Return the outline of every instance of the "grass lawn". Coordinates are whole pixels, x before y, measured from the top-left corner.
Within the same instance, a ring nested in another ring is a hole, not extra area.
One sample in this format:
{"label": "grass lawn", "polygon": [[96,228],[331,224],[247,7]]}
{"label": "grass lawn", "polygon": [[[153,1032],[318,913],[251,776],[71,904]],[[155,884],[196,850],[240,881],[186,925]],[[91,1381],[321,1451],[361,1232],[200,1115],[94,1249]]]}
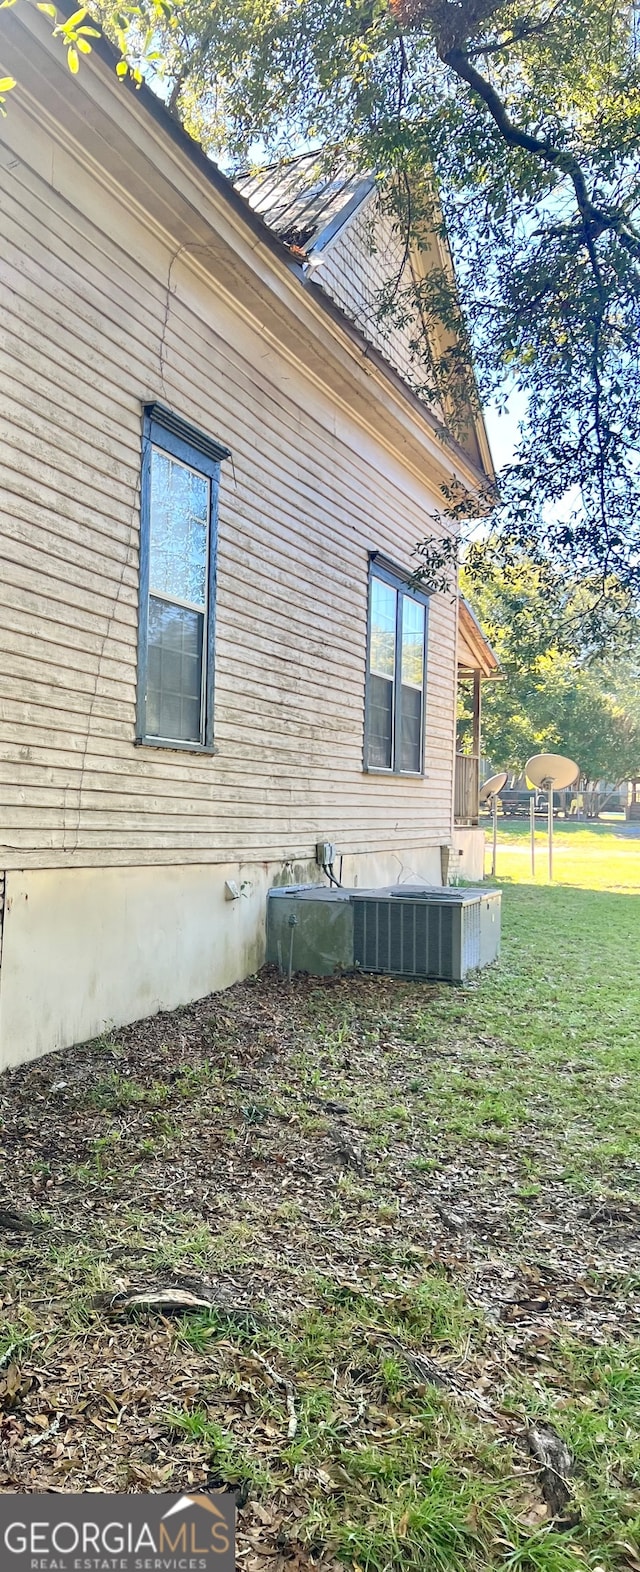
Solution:
{"label": "grass lawn", "polygon": [[[537,882],[528,877],[526,825],[501,826],[504,947],[500,964],[460,990],[361,977],[285,982],[268,973],[187,1009],[158,1017],[10,1074],[0,1080],[0,1490],[170,1490],[234,1487],[238,1493],[238,1566],[253,1572],[315,1567],[436,1572],[565,1572],[640,1571],[640,840],[623,839],[615,826],[558,827],[555,887],[545,886],[542,831]],[[532,1451],[532,1426],[563,1438],[573,1458],[570,1498],[552,1516],[550,1485]],[[195,1291],[213,1307],[189,1314],[124,1309],[127,1291]]]}
{"label": "grass lawn", "polygon": [[[558,819],[554,822],[554,883],[567,884],[586,889],[640,893],[640,825],[625,826],[623,819],[589,823]],[[528,822],[521,820],[499,820],[499,875],[530,882],[530,846]],[[546,816],[538,816],[536,822],[536,884],[547,885],[547,847]]]}

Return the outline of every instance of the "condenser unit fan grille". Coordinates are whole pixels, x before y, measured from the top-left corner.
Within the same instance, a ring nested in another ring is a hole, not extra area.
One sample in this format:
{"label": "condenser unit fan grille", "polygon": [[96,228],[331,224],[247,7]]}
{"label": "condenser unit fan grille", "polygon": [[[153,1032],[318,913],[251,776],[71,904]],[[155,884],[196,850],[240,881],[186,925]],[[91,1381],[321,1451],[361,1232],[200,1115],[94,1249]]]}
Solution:
{"label": "condenser unit fan grille", "polygon": [[459,980],[480,963],[480,905],[478,900],[461,904],[450,902],[432,902],[411,898],[354,898],[354,959],[356,966],[365,971],[417,978],[424,977]]}

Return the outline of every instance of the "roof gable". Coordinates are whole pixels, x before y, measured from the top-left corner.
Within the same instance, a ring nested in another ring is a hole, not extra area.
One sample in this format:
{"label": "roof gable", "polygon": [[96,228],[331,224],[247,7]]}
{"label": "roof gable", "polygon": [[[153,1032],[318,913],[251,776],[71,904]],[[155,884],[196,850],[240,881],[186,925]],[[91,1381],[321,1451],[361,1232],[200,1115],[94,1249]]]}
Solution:
{"label": "roof gable", "polygon": [[[402,323],[380,310],[382,299],[397,296],[411,285],[412,261],[398,222],[386,209],[381,198],[381,189],[374,176],[359,174],[345,156],[336,158],[328,168],[320,162],[316,153],[306,153],[291,161],[237,177],[233,183],[252,208],[303,263],[312,283],[335,302],[412,389],[419,383],[419,363],[414,349],[425,333],[417,313],[404,310]],[[440,420],[443,412],[431,402],[430,407]]]}
{"label": "roof gable", "polygon": [[446,408],[426,388],[429,362],[437,363],[451,334],[436,332],[426,324],[419,307],[419,284],[434,266],[453,274],[449,251],[435,235],[427,236],[424,249],[408,237],[385,194],[385,187],[375,175],[358,173],[348,155],[338,153],[329,163],[315,151],[283,163],[236,176],[234,187],[303,267],[309,282],[338,306],[450,435],[455,425],[456,437],[472,459],[491,478],[491,457],[482,418],[471,402],[466,410]]}
{"label": "roof gable", "polygon": [[[403,304],[401,318],[380,311],[382,301],[396,299],[411,285],[412,261],[398,224],[385,209],[380,197],[377,193],[373,200],[353,214],[350,224],[344,226],[333,247],[320,257],[313,271],[313,281],[339,305],[357,325],[370,343],[380,351],[408,385],[414,389],[420,378],[420,364],[415,351],[425,334],[416,309],[409,312]],[[442,420],[442,411],[430,401],[431,410]]]}
{"label": "roof gable", "polygon": [[303,253],[307,258],[327,249],[376,189],[374,176],[358,174],[343,156],[330,171],[319,168],[315,154],[304,154],[290,162],[237,176],[234,182],[236,188],[245,197],[253,211],[259,213],[272,231],[294,251]]}

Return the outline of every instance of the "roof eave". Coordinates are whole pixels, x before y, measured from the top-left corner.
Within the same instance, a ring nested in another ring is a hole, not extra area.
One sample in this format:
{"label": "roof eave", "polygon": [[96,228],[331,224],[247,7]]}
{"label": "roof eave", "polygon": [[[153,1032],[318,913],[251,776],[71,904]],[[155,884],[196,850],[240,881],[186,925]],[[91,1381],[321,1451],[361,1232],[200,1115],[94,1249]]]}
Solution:
{"label": "roof eave", "polygon": [[471,675],[478,670],[483,678],[495,680],[504,677],[499,661],[478,620],[470,605],[463,595],[458,597],[458,612],[459,626],[464,639],[474,658],[474,665],[469,666],[459,661],[459,674],[463,676]]}
{"label": "roof eave", "polygon": [[[129,78],[116,78],[115,67],[120,56],[103,34],[93,42],[92,54],[111,70],[115,92],[127,94],[138,115],[141,107],[162,134],[189,163],[262,247],[282,266],[301,291],[344,336],[359,351],[359,355],[385,382],[394,396],[400,397],[441,455],[443,469],[457,468],[465,473],[473,489],[481,495],[486,484],[486,475],[472,460],[469,455],[355,324],[311,276],[307,276],[303,262],[292,255],[288,245],[278,237],[205,153],[202,148],[170,114],[162,102],[144,82],[138,86]],[[74,0],[60,0],[59,10],[66,17],[74,10]],[[91,69],[91,57],[85,57],[82,64],[84,69]],[[32,25],[30,16],[21,23],[30,31]]]}

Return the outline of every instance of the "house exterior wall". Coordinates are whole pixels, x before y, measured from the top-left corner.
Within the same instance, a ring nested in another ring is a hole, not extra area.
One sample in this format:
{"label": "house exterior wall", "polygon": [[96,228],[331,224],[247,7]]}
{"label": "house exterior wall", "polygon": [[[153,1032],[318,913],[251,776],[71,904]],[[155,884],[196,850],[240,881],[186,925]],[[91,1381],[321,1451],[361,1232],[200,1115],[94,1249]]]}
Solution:
{"label": "house exterior wall", "polygon": [[[412,346],[422,335],[416,313],[402,294],[411,286],[411,270],[406,253],[406,242],[399,226],[374,195],[339,234],[314,274],[318,284],[349,313],[367,337],[412,386],[416,381],[416,361]],[[380,313],[381,301],[386,298],[390,283],[407,320],[401,322]]]}
{"label": "house exterior wall", "polygon": [[[311,882],[319,877],[314,860],[296,863],[243,861],[17,870],[7,873],[7,914],[0,999],[0,1039],[3,1070],[57,1048],[96,1037],[125,1023],[206,996],[256,971],[264,963],[266,896],[273,884]],[[383,852],[346,857],[343,870],[345,883],[374,887],[396,882],[403,861],[395,853]],[[440,858],[436,849],[420,848],[406,865],[406,875],[440,884]],[[241,892],[237,900],[225,899],[225,881],[234,881]]]}
{"label": "house exterior wall", "polygon": [[[363,773],[363,728],[369,551],[379,550],[405,568],[439,501],[435,476],[377,437],[302,361],[297,362],[198,265],[199,257],[87,165],[81,147],[50,136],[37,105],[24,104],[0,128],[0,327],[3,355],[0,441],[0,874],[6,881],[0,993],[0,1068],[227,985],[262,962],[266,889],[275,881],[314,875],[314,843],[328,837],[344,856],[344,882],[368,884],[418,876],[440,883],[440,844],[451,842],[455,696],[455,606],[435,596],[429,619],[425,777],[412,779]],[[231,448],[233,460],[222,465],[216,622],[215,756],[135,745],[141,407],[155,398]],[[237,902],[223,898],[229,877],[244,887]]]}
{"label": "house exterior wall", "polygon": [[485,854],[485,825],[473,826],[461,826],[455,825],[453,833],[453,848],[450,863],[450,869],[454,876],[478,884],[484,880]]}

